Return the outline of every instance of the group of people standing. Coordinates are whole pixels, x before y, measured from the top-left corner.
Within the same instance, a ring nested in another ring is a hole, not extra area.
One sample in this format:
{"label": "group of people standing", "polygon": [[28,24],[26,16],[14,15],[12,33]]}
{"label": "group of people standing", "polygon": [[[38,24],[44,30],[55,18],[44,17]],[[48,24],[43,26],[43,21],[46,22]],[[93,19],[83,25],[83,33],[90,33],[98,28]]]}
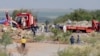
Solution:
{"label": "group of people standing", "polygon": [[75,37],[73,36],[70,37],[70,43],[72,44],[76,44],[74,43],[80,44],[81,43],[80,38],[79,34],[78,36],[77,34],[77,38],[75,42]]}
{"label": "group of people standing", "polygon": [[46,25],[42,24],[40,28],[41,28],[41,32],[48,32],[49,30],[48,25]]}

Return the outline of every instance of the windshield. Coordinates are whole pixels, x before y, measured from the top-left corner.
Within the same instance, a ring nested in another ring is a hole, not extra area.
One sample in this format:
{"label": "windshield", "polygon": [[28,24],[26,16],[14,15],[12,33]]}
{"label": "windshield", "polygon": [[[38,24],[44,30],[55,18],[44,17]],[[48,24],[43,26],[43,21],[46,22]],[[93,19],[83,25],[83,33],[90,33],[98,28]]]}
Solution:
{"label": "windshield", "polygon": [[27,19],[29,18],[26,16],[19,16],[15,18],[15,21],[20,24],[21,24],[22,19],[28,20]]}
{"label": "windshield", "polygon": [[22,17],[16,17],[15,20],[18,24],[21,24],[21,21]]}

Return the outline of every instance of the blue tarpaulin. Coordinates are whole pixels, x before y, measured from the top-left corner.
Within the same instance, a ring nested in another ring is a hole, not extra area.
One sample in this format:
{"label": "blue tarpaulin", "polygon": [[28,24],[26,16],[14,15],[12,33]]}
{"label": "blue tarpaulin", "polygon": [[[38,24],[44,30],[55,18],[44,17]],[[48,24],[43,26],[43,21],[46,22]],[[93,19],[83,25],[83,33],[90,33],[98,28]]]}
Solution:
{"label": "blue tarpaulin", "polygon": [[8,20],[6,18],[2,18],[1,20],[0,18],[0,24],[2,24]]}

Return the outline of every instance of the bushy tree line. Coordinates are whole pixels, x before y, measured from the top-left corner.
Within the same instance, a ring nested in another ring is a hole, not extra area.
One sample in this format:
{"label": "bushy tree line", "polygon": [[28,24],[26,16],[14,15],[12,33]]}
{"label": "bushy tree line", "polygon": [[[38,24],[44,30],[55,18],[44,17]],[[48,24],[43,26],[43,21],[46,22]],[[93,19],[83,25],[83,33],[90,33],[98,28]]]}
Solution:
{"label": "bushy tree line", "polygon": [[59,16],[54,22],[57,22],[55,23],[60,22],[64,22],[68,19],[79,21],[83,20],[87,20],[88,21],[94,19],[100,20],[100,10],[91,10],[81,9],[77,9],[72,12],[63,16]]}
{"label": "bushy tree line", "polygon": [[22,13],[27,12],[31,13],[31,11],[26,9],[21,9],[19,10],[14,10],[12,14],[12,17],[15,18],[16,16],[16,14],[20,13],[24,12]]}

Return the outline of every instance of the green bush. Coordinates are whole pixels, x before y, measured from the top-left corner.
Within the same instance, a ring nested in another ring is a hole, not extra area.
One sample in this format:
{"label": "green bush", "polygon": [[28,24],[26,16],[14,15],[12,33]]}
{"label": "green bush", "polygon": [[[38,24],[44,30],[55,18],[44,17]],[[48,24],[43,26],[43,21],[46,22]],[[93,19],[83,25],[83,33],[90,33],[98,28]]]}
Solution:
{"label": "green bush", "polygon": [[52,28],[51,31],[54,35],[55,36],[56,36],[63,31],[61,31],[61,30],[56,28]]}
{"label": "green bush", "polygon": [[12,38],[11,40],[10,33],[8,32],[4,32],[2,36],[2,38],[0,42],[0,43],[6,47],[7,45],[12,43]]}
{"label": "green bush", "polygon": [[55,35],[52,37],[51,37],[53,41],[57,41],[61,43],[69,43],[69,37],[71,34],[71,32],[67,31],[65,34],[62,30],[58,29],[52,29],[52,33]]}
{"label": "green bush", "polygon": [[71,34],[72,33],[68,31],[65,33],[62,32],[60,35],[59,33],[57,37],[60,37],[58,39],[60,40],[57,40],[61,43],[64,43],[62,44],[67,43],[68,45],[69,41],[69,38]]}
{"label": "green bush", "polygon": [[53,28],[52,27],[51,32],[55,35],[51,37],[53,41],[58,41],[58,37],[59,39],[58,35],[60,35],[61,31],[60,29]]}
{"label": "green bush", "polygon": [[12,38],[11,40],[10,33],[8,32],[4,32],[2,36],[2,38],[0,42],[2,46],[3,44],[4,48],[5,51],[6,52],[0,54],[3,56],[4,53],[5,53],[5,56],[7,55],[7,53],[6,49],[7,45],[11,44],[12,42]]}

